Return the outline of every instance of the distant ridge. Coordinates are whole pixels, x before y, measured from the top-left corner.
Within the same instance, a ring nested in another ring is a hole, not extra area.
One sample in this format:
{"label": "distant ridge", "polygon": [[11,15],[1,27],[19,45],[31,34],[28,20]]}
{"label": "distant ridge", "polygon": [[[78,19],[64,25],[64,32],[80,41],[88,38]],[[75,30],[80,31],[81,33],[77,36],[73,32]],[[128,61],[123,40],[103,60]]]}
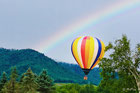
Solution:
{"label": "distant ridge", "polygon": [[[85,83],[85,81],[83,79],[84,74],[80,67],[78,65],[74,64],[70,64],[62,62],[57,62],[54,60],[48,57],[41,53],[32,49],[23,49],[19,50],[15,49],[10,49],[0,48],[0,73],[3,73],[1,72],[6,71],[9,75],[11,67],[16,66],[18,70],[19,74],[21,74],[25,72],[30,66],[34,73],[39,74],[42,70],[43,69],[47,69],[49,75],[53,78],[55,82],[62,83]],[[98,85],[99,84],[101,79],[99,73],[100,73],[99,68],[95,68],[89,73],[88,78],[89,76],[88,82],[92,83],[96,85]]]}

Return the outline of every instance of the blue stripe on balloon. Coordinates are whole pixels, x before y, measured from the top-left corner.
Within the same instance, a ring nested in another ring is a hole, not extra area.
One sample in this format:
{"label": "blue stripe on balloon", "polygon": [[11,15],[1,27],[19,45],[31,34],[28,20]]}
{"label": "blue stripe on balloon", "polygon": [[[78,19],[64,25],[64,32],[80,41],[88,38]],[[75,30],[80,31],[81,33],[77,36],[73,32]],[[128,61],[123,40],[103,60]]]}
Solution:
{"label": "blue stripe on balloon", "polygon": [[[73,48],[73,44],[75,40],[74,40],[71,45],[71,49],[72,55],[73,55],[75,59],[75,56],[74,56],[72,46]],[[77,61],[76,58],[75,60]]]}
{"label": "blue stripe on balloon", "polygon": [[98,52],[95,60],[90,68],[91,69],[94,65],[98,59],[101,53],[102,47],[100,40],[97,38],[96,38],[98,42]]}

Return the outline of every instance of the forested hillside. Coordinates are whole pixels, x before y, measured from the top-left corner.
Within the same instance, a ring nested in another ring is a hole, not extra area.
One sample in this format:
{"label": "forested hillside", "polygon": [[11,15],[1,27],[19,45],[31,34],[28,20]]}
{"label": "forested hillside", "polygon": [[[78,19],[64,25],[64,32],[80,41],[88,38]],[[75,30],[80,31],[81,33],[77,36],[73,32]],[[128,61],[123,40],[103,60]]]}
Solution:
{"label": "forested hillside", "polygon": [[[11,67],[16,66],[19,72],[17,73],[21,74],[26,71],[29,67],[31,67],[32,71],[37,74],[39,74],[43,69],[47,69],[49,75],[53,78],[55,82],[70,83],[85,83],[85,81],[83,79],[84,74],[80,67],[78,65],[65,63],[56,62],[56,61],[50,58],[49,58],[43,54],[31,49],[21,49],[23,50],[8,49],[0,48],[0,73],[2,73],[4,71],[10,75]],[[101,79],[99,73],[99,68],[95,68],[90,72],[88,78],[89,76],[88,82],[92,83],[96,85],[98,85],[99,84]]]}

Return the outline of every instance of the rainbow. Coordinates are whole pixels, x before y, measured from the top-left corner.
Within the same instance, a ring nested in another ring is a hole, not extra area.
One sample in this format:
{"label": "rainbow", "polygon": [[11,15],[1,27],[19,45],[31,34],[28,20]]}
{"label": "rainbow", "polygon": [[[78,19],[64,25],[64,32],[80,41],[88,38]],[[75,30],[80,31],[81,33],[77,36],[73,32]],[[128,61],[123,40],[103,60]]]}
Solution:
{"label": "rainbow", "polygon": [[36,48],[39,51],[45,53],[50,50],[56,46],[60,43],[72,36],[73,34],[84,31],[88,28],[96,25],[97,24],[98,24],[103,21],[107,20],[115,16],[117,16],[129,10],[137,7],[140,6],[140,0],[122,0],[119,2],[115,3],[110,6],[108,6],[105,8],[99,11],[92,13],[88,15],[84,18],[82,18],[75,22],[73,24],[63,28],[58,31],[55,31],[57,32],[53,34],[49,37],[48,37],[39,43]]}

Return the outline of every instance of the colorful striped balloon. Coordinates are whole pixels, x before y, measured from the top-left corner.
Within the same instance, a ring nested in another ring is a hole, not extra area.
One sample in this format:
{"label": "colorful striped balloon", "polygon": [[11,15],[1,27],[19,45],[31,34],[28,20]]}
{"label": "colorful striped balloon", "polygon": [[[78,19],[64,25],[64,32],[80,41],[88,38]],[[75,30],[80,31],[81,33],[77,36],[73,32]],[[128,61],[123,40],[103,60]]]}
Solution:
{"label": "colorful striped balloon", "polygon": [[90,36],[87,36],[83,37],[79,37],[74,40],[71,47],[72,53],[75,59],[79,65],[83,70],[86,76],[89,72],[89,71],[95,67],[103,57],[104,55],[105,46],[103,42],[97,38],[94,38]]}

